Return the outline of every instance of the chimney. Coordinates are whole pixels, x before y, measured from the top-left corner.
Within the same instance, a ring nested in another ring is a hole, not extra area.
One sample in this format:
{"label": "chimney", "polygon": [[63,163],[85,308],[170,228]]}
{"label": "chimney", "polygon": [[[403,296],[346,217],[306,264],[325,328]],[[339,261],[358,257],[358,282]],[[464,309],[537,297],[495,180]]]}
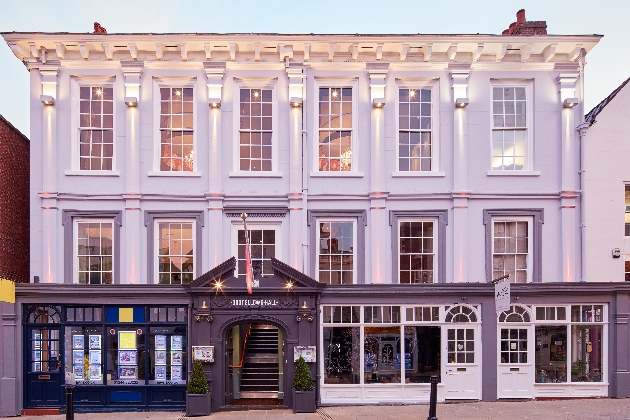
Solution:
{"label": "chimney", "polygon": [[508,29],[504,30],[502,33],[504,35],[522,36],[545,35],[547,34],[547,28],[546,21],[526,21],[525,9],[520,9],[516,14],[516,22],[511,23]]}
{"label": "chimney", "polygon": [[98,23],[99,22],[94,22],[94,34],[107,34],[107,30]]}

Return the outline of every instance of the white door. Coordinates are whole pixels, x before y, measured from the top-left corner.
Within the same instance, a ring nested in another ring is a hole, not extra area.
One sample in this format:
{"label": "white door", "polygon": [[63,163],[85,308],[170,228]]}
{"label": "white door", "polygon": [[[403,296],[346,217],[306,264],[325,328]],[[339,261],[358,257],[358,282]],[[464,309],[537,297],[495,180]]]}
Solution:
{"label": "white door", "polygon": [[499,323],[498,347],[498,398],[533,398],[535,369],[534,364],[534,335],[533,326],[513,323],[509,324],[503,324]]}
{"label": "white door", "polygon": [[442,347],[445,350],[442,357],[442,382],[445,386],[445,399],[481,399],[481,356],[479,342],[479,326],[457,324],[459,326],[443,326]]}

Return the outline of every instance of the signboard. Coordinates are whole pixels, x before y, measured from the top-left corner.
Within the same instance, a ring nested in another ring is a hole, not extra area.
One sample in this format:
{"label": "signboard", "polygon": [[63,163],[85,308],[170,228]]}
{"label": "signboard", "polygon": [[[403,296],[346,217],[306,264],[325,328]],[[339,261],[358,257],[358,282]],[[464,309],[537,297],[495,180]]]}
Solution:
{"label": "signboard", "polygon": [[509,280],[505,281],[502,281],[495,284],[495,301],[497,315],[501,312],[509,310],[511,301],[510,294],[510,284]]}
{"label": "signboard", "polygon": [[214,346],[193,346],[193,360],[200,360],[203,362],[214,362]]}
{"label": "signboard", "polygon": [[248,298],[244,299],[231,299],[230,306],[235,307],[279,307],[280,302],[276,299],[268,298]]}
{"label": "signboard", "polygon": [[298,360],[301,355],[306,362],[316,362],[316,346],[294,346],[294,361],[298,362]]}

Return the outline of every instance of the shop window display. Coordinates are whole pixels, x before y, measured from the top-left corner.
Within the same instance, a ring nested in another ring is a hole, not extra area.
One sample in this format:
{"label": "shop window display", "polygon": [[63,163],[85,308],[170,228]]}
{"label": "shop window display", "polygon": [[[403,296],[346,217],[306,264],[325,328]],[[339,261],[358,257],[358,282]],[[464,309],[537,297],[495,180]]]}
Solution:
{"label": "shop window display", "polygon": [[437,326],[404,326],[404,347],[405,383],[429,383],[431,376],[437,376],[440,383],[441,363],[440,353],[441,341],[441,328]]}
{"label": "shop window display", "polygon": [[73,374],[78,385],[92,385],[103,384],[103,376],[104,372],[103,365],[104,360],[102,356],[103,348],[102,341],[103,328],[98,326],[69,326],[65,328],[65,371]]}
{"label": "shop window display", "polygon": [[359,327],[324,327],[323,332],[324,362],[324,384],[356,384],[360,383],[360,354],[361,348]]}
{"label": "shop window display", "polygon": [[365,327],[364,334],[364,363],[365,383],[369,384],[378,383],[401,383],[401,352],[400,327]]}

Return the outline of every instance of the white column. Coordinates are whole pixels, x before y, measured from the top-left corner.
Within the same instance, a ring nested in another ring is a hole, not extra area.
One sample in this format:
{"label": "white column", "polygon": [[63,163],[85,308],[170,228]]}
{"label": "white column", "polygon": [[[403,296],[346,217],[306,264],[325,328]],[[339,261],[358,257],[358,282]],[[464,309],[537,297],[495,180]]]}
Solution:
{"label": "white column", "polygon": [[[141,235],[142,230],[140,202],[141,198],[140,171],[140,131],[139,110],[138,106],[126,106],[125,115],[126,119],[125,138],[121,136],[119,144],[125,144],[125,170],[124,174],[126,194],[122,195],[125,200],[125,210],[121,232],[124,232],[124,242],[121,239],[121,245],[124,243],[124,252],[121,252],[121,269],[122,277],[118,280],[122,284],[145,284],[149,282],[147,278],[142,278],[141,263],[142,258]],[[142,73],[142,62],[122,62],[122,67],[124,78],[125,98],[135,98],[138,105],[151,107],[150,103],[142,105],[142,99],[140,95],[140,85]]]}
{"label": "white column", "polygon": [[453,282],[470,282],[468,274],[468,240],[467,236],[468,224],[468,199],[470,195],[467,184],[468,173],[467,168],[468,155],[467,150],[468,133],[467,118],[467,112],[465,106],[461,107],[455,106],[457,101],[468,97],[467,90],[470,67],[455,68],[450,71],[452,81],[453,97],[452,105],[454,109],[453,128],[454,151],[453,156],[453,227],[454,236],[453,241]]}
{"label": "white column", "polygon": [[576,98],[576,84],[579,74],[559,74],[558,81],[560,85],[561,119],[562,123],[561,144],[561,227],[562,249],[562,281],[569,282],[578,280],[577,269],[578,259],[577,246],[578,242],[576,208],[579,192],[576,187],[577,183],[575,129],[575,111],[573,107],[567,108],[563,107],[565,99]]}
{"label": "white column", "polygon": [[[203,234],[207,236],[208,249],[207,254],[208,258],[201,258],[203,273],[215,267],[225,260],[223,241],[223,201],[224,197],[222,177],[223,158],[222,145],[222,113],[221,109],[223,98],[223,79],[226,67],[225,63],[204,62],[204,68],[206,76],[208,97],[209,127],[208,168],[204,168],[208,173],[208,190],[206,197],[208,204],[208,231]],[[203,242],[206,243],[206,237]]]}
{"label": "white column", "polygon": [[[58,190],[57,165],[57,104],[52,105],[42,105],[42,142],[43,164],[42,173],[43,177],[41,197],[42,201],[42,228],[43,252],[42,283],[63,283],[63,264],[58,264],[63,255],[58,253],[59,245],[58,229],[61,229],[58,221],[57,202],[56,204]],[[57,78],[59,70],[56,66],[43,66],[39,67],[42,85],[42,95],[51,96],[57,101]]]}
{"label": "white column", "polygon": [[[370,80],[370,99],[372,106],[371,116],[370,147],[370,162],[368,162],[370,171],[364,171],[370,174],[370,211],[369,226],[370,250],[369,257],[371,261],[370,268],[366,273],[365,283],[390,283],[394,281],[391,277],[391,230],[389,226],[386,201],[389,194],[385,190],[385,126],[384,122],[385,102],[385,86],[389,63],[368,63],[367,67]],[[395,107],[395,101],[391,101],[390,107]],[[374,101],[379,104],[374,107]]]}
{"label": "white column", "polygon": [[290,105],[289,114],[289,191],[287,195],[289,202],[289,265],[298,270],[303,271],[304,267],[302,244],[305,226],[303,222],[304,210],[302,196],[302,161],[302,140],[304,100],[304,70],[301,66],[297,67],[289,66],[286,70],[288,78],[288,93]]}

